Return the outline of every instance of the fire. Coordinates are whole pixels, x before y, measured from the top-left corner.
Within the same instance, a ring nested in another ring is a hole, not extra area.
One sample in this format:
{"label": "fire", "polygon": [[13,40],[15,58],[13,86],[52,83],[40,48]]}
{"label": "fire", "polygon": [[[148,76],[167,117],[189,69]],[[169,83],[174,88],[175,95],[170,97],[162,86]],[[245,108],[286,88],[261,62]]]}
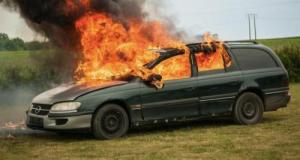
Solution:
{"label": "fire", "polygon": [[[75,72],[75,79],[80,83],[100,83],[117,80],[121,80],[129,76],[138,76],[145,80],[154,73],[162,76],[162,81],[153,83],[157,88],[161,88],[163,81],[176,79],[187,78],[191,76],[190,55],[189,50],[185,44],[171,34],[166,26],[162,23],[158,21],[143,20],[137,19],[128,19],[126,23],[116,19],[106,13],[100,12],[96,12],[88,8],[91,2],[88,0],[76,1],[76,3],[72,0],[66,0],[67,9],[67,13],[73,12],[80,9],[86,10],[86,14],[76,21],[75,26],[81,37],[82,58]],[[198,63],[198,69],[203,70],[218,69],[230,64],[229,63],[224,64],[224,60],[230,61],[230,57],[226,56],[222,43],[215,43],[212,37],[207,34],[204,38],[210,48],[212,44],[217,45],[217,51],[210,54],[200,53],[195,56]],[[154,48],[156,49],[165,48],[177,48],[186,51],[184,55],[174,57],[163,62],[151,70],[144,67],[144,65],[159,57],[159,54],[149,50]]]}
{"label": "fire", "polygon": [[223,42],[212,37],[209,33],[205,33],[203,39],[204,42],[206,42],[206,44],[203,44],[209,47],[207,48],[213,48],[212,44],[213,45],[215,45],[216,51],[209,54],[201,53],[197,53],[196,55],[196,59],[198,67],[198,71],[206,71],[215,70],[224,69],[224,67],[230,67],[231,65],[231,59],[228,54],[223,45]]}
{"label": "fire", "polygon": [[126,28],[124,24],[115,20],[103,13],[94,13],[90,12],[76,22],[76,28],[81,34],[81,42],[83,54],[83,58],[76,71],[76,78],[81,82],[99,81],[102,82],[116,80],[128,75],[136,75],[146,79],[150,72],[142,66],[160,56],[149,49],[152,48],[159,48],[170,47],[182,48],[186,50],[187,54],[173,58],[164,62],[152,71],[154,73],[161,74],[164,80],[175,79],[191,76],[190,70],[188,50],[182,42],[171,36],[163,25],[155,21],[143,22],[131,20]]}

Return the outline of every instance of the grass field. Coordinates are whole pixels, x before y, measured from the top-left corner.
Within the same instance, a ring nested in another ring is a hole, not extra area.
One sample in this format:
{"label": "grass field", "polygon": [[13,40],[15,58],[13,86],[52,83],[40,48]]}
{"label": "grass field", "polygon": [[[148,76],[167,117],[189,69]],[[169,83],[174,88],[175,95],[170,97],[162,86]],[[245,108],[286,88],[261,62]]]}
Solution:
{"label": "grass field", "polygon": [[38,159],[112,159],[133,160],[137,159],[154,160],[166,160],[173,159],[177,160],[188,159],[213,159],[248,160],[253,159],[262,160],[300,159],[300,84],[291,84],[292,100],[288,107],[275,112],[265,114],[263,122],[257,125],[247,126],[241,126],[233,124],[230,120],[212,120],[200,121],[189,124],[184,124],[173,126],[162,126],[149,129],[132,130],[126,137],[120,139],[108,141],[98,141],[87,135],[72,134],[63,136],[54,134],[31,134],[24,136],[20,136],[13,140],[0,139],[0,160],[12,159],[21,160]]}
{"label": "grass field", "polygon": [[70,70],[70,62],[71,56],[66,54],[64,56],[61,51],[57,50],[43,50],[39,51],[27,51],[5,52],[0,52],[0,88],[8,88],[22,85],[24,86],[33,85],[40,88],[47,88],[48,84],[55,82],[60,82],[60,78],[64,78],[66,71]]}
{"label": "grass field", "polygon": [[281,47],[293,45],[300,46],[300,37],[292,37],[290,38],[284,38],[270,39],[266,39],[258,40],[258,42],[268,46],[275,50],[278,49],[283,48]]}
{"label": "grass field", "polygon": [[37,72],[38,70],[36,63],[33,63],[33,59],[30,57],[32,57],[39,52],[19,51],[15,51],[13,52],[0,52],[0,87],[8,85],[13,81],[16,79],[27,81],[30,81],[32,77],[31,78],[31,73],[33,72]]}
{"label": "grass field", "polygon": [[33,54],[35,54],[35,52],[23,51],[1,51],[0,54],[0,61],[1,67],[0,69],[2,70],[7,67],[12,67],[19,66],[26,67],[30,67],[31,63],[31,58],[29,57]]}

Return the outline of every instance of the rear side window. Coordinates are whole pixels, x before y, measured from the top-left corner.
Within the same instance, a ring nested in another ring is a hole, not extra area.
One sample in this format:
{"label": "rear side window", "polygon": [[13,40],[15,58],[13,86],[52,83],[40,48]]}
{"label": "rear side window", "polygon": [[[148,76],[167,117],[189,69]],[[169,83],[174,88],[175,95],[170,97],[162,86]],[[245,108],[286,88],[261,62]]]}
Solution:
{"label": "rear side window", "polygon": [[227,69],[232,67],[232,60],[230,56],[224,48],[221,49],[220,48],[217,52],[206,54],[202,52],[195,54],[196,62],[197,62],[198,74],[199,76],[204,75],[214,74],[219,73],[225,73],[225,66]]}
{"label": "rear side window", "polygon": [[258,49],[231,49],[231,50],[234,54],[235,55],[240,66],[242,70],[251,70],[260,69],[273,68],[278,67],[277,63],[275,61],[269,53],[265,51]]}

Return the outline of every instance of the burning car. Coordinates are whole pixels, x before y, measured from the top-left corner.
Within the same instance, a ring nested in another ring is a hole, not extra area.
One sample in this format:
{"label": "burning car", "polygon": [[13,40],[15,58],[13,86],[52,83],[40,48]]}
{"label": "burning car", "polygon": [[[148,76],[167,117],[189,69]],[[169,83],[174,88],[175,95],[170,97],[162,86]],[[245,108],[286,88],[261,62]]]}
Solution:
{"label": "burning car", "polygon": [[[230,116],[239,124],[249,125],[258,123],[262,120],[264,112],[275,111],[280,108],[286,107],[290,99],[289,90],[289,82],[286,69],[273,51],[265,46],[252,42],[204,42],[202,43],[185,45],[189,52],[183,49],[173,48],[159,49],[155,50],[156,58],[143,65],[144,68],[133,72],[127,76],[120,77],[113,81],[109,81],[98,83],[84,83],[66,84],[43,93],[34,98],[31,106],[27,112],[27,126],[32,129],[51,130],[57,131],[79,129],[89,129],[97,139],[111,139],[123,136],[131,127],[157,123],[166,123],[211,116]],[[158,73],[172,72],[172,70],[179,72],[182,68],[184,72],[175,76]],[[175,64],[180,69],[172,68],[173,59],[182,60],[177,62],[189,62]],[[163,75],[168,75],[168,78]]]}

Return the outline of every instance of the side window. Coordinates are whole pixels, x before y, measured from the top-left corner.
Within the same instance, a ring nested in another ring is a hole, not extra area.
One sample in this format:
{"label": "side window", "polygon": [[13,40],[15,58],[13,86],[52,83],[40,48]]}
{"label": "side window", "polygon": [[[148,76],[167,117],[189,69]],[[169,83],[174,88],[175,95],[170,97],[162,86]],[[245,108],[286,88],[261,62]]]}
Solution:
{"label": "side window", "polygon": [[236,57],[237,60],[242,70],[253,70],[258,69],[273,68],[278,67],[277,63],[275,61],[268,52],[264,51],[260,49],[232,49],[232,51]]}
{"label": "side window", "polygon": [[191,66],[190,59],[188,54],[183,55],[177,56],[168,59],[164,61],[159,64],[153,69],[154,73],[157,73],[163,76],[163,80],[176,80],[181,79],[190,78],[192,74],[191,71]]}
{"label": "side window", "polygon": [[232,64],[232,62],[231,58],[225,49],[222,49],[216,52],[207,54],[205,53],[199,53],[195,54],[199,76],[203,75],[219,73],[224,73],[225,71],[225,67],[228,68],[230,68]]}

